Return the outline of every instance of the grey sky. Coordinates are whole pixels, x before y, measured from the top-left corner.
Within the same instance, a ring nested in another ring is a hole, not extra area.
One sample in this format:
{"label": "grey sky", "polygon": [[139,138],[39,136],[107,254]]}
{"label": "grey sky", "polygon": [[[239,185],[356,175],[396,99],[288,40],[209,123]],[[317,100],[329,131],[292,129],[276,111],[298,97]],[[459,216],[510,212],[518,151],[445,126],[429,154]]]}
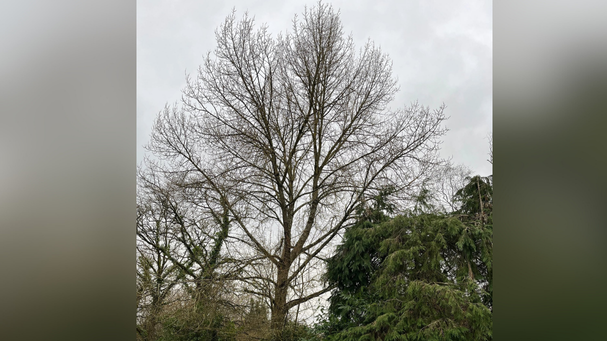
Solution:
{"label": "grey sky", "polygon": [[[400,90],[391,106],[396,109],[417,100],[420,104],[434,108],[446,103],[447,126],[450,130],[445,137],[441,156],[452,157],[454,163],[464,164],[477,174],[488,175],[492,173],[491,164],[487,163],[489,148],[488,137],[492,129],[492,2],[477,0],[337,0],[327,2],[340,11],[344,31],[352,34],[357,47],[361,47],[369,38],[393,59],[393,71],[398,80]],[[166,103],[172,104],[180,99],[180,92],[185,84],[185,73],[194,73],[202,61],[202,57],[215,48],[214,32],[234,7],[239,18],[246,11],[255,18],[258,25],[266,23],[271,33],[289,30],[294,14],[301,15],[305,6],[313,6],[317,1],[289,0],[233,0],[229,1],[147,0],[137,2],[137,162],[141,163],[145,151],[142,146],[148,142],[154,118]]]}

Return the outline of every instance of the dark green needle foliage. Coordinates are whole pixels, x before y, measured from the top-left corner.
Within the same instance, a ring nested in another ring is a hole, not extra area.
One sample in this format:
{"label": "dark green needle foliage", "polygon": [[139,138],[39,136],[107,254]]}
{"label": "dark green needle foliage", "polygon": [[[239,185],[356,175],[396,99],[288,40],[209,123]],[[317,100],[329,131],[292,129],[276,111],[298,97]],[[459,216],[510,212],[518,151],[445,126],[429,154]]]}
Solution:
{"label": "dark green needle foliage", "polygon": [[489,178],[474,177],[457,195],[461,205],[461,209],[450,214],[425,213],[417,207],[413,212],[390,219],[377,199],[371,207],[372,214],[361,218],[358,223],[346,232],[342,243],[328,263],[327,281],[336,288],[332,293],[327,319],[320,327],[328,340],[492,340],[492,184]]}

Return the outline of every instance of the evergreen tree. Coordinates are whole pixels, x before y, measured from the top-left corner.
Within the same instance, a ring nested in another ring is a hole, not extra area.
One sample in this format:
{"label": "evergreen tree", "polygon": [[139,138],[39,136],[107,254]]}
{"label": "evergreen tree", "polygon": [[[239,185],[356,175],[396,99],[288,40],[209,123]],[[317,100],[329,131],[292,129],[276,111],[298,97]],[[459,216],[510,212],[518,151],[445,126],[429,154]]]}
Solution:
{"label": "evergreen tree", "polygon": [[423,213],[423,199],[411,213],[390,219],[376,204],[371,206],[376,212],[366,216],[383,217],[372,221],[363,217],[358,224],[347,231],[344,240],[328,263],[327,281],[336,288],[332,293],[327,320],[322,327],[329,340],[492,340],[492,184],[490,178],[473,177],[456,195],[462,207],[454,214]]}

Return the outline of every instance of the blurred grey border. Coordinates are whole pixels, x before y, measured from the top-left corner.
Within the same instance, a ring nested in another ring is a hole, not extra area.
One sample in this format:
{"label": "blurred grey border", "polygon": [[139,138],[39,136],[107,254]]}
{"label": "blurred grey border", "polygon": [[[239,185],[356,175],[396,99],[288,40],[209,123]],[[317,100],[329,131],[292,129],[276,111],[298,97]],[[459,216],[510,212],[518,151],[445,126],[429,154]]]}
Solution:
{"label": "blurred grey border", "polygon": [[[135,142],[136,26],[135,1],[113,1],[108,2],[46,1],[17,1],[4,5],[0,17],[2,51],[0,58],[0,249],[1,266],[0,325],[3,340],[130,340],[134,339]],[[494,3],[494,126],[495,224],[495,299],[494,334],[496,340],[605,340],[606,303],[607,235],[604,222],[606,182],[605,105],[607,78],[605,2],[579,1],[565,4],[548,1],[500,1]]]}
{"label": "blurred grey border", "polygon": [[495,183],[494,328],[495,340],[607,340],[606,286],[607,254],[606,206],[607,146],[605,141],[607,88],[607,25],[605,17],[607,2],[586,0],[573,2],[535,1],[499,1],[494,4],[494,176]]}
{"label": "blurred grey border", "polygon": [[133,340],[135,336],[135,270],[136,76],[136,1],[60,1],[22,0],[4,3],[0,12],[0,267],[0,339],[8,340]]}

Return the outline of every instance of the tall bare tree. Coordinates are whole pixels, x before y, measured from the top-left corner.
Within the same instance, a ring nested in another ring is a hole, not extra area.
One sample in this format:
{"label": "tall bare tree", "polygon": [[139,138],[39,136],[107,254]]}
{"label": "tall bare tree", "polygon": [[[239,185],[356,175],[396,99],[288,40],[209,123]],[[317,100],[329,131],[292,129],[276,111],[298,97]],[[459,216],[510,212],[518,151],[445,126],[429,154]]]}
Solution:
{"label": "tall bare tree", "polygon": [[357,54],[352,38],[345,36],[338,14],[328,5],[319,3],[293,20],[292,32],[273,38],[264,27],[255,29],[253,19],[246,15],[239,21],[232,12],[216,32],[217,48],[205,58],[195,77],[188,77],[181,104],[165,107],[155,122],[149,149],[163,161],[165,174],[180,175],[180,186],[191,195],[209,196],[222,202],[234,227],[232,237],[241,241],[240,252],[244,255],[263,258],[272,269],[272,276],[259,276],[252,270],[246,276],[249,290],[267,299],[271,308],[272,328],[279,329],[284,325],[289,310],[330,290],[326,288],[302,294],[293,295],[292,284],[295,279],[321,257],[336,236],[353,222],[357,204],[388,186],[403,194],[419,183],[436,163],[439,138],[445,133],[443,107],[434,110],[415,104],[398,111],[387,108],[398,88],[392,76],[391,60],[369,41]]}

